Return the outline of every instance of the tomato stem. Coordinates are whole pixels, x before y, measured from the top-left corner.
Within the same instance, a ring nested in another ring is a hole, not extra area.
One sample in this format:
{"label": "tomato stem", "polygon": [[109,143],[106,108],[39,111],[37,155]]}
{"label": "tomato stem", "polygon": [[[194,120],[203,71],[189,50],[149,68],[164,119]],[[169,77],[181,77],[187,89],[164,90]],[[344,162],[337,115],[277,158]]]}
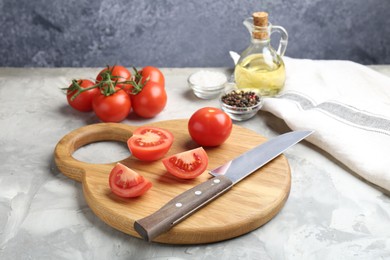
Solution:
{"label": "tomato stem", "polygon": [[114,78],[112,75],[112,71],[108,71],[108,70],[101,74],[102,78],[102,79],[97,85],[101,84],[100,85],[101,93],[106,96],[108,96],[112,95],[116,93],[116,89],[115,89],[117,82],[112,80]]}
{"label": "tomato stem", "polygon": [[138,84],[141,80],[142,78],[142,74],[140,73],[139,72],[136,68],[137,67],[132,67],[134,71],[135,82]]}
{"label": "tomato stem", "polygon": [[134,71],[134,76],[130,80],[118,81],[124,77],[120,76],[113,76],[112,72],[115,66],[113,66],[110,70],[110,66],[107,65],[107,70],[101,73],[102,80],[95,84],[87,88],[83,88],[80,86],[82,82],[81,80],[80,82],[75,79],[72,80],[72,84],[67,88],[62,89],[67,91],[67,93],[71,92],[75,92],[71,97],[72,102],[78,96],[82,93],[90,90],[96,88],[100,89],[101,94],[108,96],[115,94],[119,90],[123,89],[125,87],[117,88],[117,84],[131,84],[133,87],[129,94],[136,95],[142,91],[146,84],[149,80],[149,77],[143,80],[142,75],[135,67],[132,67]]}
{"label": "tomato stem", "polygon": [[79,85],[79,82],[73,78],[71,86],[65,90],[69,90],[67,91],[70,92],[76,91],[76,93],[72,95],[71,99],[72,101],[79,95],[83,92],[87,91],[91,89],[96,88],[96,86],[94,85],[90,87],[86,88],[82,88],[80,85],[82,84],[82,80],[81,80]]}
{"label": "tomato stem", "polygon": [[150,77],[146,78],[142,83],[142,74],[135,68],[137,67],[132,67],[134,71],[134,80],[129,81],[127,82],[133,86],[133,88],[130,94],[136,95],[141,92],[143,88],[144,88],[146,84],[149,80]]}

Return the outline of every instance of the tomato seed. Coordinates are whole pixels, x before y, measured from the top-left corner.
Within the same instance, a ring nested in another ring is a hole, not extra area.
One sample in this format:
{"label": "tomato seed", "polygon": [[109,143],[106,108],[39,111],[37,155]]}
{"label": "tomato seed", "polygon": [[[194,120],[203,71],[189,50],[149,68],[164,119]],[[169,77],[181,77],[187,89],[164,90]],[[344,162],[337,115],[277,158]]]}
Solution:
{"label": "tomato seed", "polygon": [[166,141],[162,140],[161,140],[153,142],[144,142],[144,141],[140,139],[136,141],[137,145],[145,147],[148,147],[157,146],[164,143]]}
{"label": "tomato seed", "polygon": [[183,160],[176,157],[173,157],[169,159],[170,163],[171,163],[181,170],[187,172],[192,171],[196,169],[200,166],[202,162],[201,157],[196,154],[193,154],[194,158],[194,161],[190,163],[185,163]]}

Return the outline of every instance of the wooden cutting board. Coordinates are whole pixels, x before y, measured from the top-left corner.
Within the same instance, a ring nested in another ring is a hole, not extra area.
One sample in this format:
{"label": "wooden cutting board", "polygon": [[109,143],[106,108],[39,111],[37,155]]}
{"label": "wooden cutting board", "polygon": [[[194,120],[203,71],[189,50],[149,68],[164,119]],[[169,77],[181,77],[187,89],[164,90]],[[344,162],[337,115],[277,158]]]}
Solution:
{"label": "wooden cutting board", "polygon": [[[63,174],[82,183],[83,191],[87,202],[95,214],[109,225],[119,230],[136,237],[140,237],[133,228],[134,221],[153,213],[175,196],[212,177],[206,172],[194,180],[181,180],[167,173],[161,161],[149,162],[143,162],[131,157],[125,159],[121,162],[153,182],[153,188],[142,196],[134,199],[126,199],[118,197],[111,192],[108,182],[108,176],[116,162],[108,164],[92,164],[79,161],[72,157],[72,153],[80,147],[98,141],[117,141],[126,142],[137,127],[116,123],[102,123],[83,127],[71,132],[61,139],[55,149],[55,161],[58,168]],[[288,162],[284,155],[281,155],[236,185],[229,191],[175,226],[169,231],[157,237],[154,241],[162,243],[177,244],[194,244],[215,242],[239,236],[260,227],[274,217],[281,209],[287,199],[290,190],[291,182],[290,170]],[[219,147],[205,148],[209,158],[209,164],[208,169],[212,169],[232,159],[253,147],[266,141],[264,137],[248,129],[234,125],[229,139]],[[172,147],[166,156],[198,147],[191,139],[188,133],[187,126],[188,120],[171,120],[154,123],[149,125],[163,128],[172,132],[175,139]]]}

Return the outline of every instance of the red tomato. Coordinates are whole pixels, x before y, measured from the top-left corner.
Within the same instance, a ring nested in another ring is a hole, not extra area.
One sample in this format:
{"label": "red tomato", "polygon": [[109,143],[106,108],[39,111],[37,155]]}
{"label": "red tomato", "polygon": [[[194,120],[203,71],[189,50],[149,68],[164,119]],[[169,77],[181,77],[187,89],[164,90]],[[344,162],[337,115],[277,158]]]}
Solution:
{"label": "red tomato", "polygon": [[230,135],[232,128],[232,120],[226,113],[219,109],[211,107],[206,107],[200,109],[193,114],[190,119],[188,124],[188,128],[190,135],[195,142],[202,146],[216,146],[220,145],[225,142]]}
{"label": "red tomato", "polygon": [[117,82],[116,88],[117,87],[121,88],[127,91],[131,91],[133,85],[129,84],[119,84],[120,82],[127,81],[131,79],[131,74],[129,70],[122,66],[118,65],[113,65],[115,66],[109,66],[100,71],[96,78],[96,83],[97,83],[103,80],[102,73],[109,71],[113,82]]}
{"label": "red tomato", "polygon": [[154,127],[150,127],[146,126],[144,127],[140,127],[135,130],[132,137],[127,141],[128,146],[132,155],[133,155],[140,160],[147,161],[154,161],[159,159],[163,157],[168,151],[172,145],[174,137],[169,131],[160,128]]}
{"label": "red tomato", "polygon": [[118,89],[114,94],[107,96],[100,94],[95,96],[92,103],[94,111],[100,120],[104,122],[119,122],[125,119],[128,115],[131,109],[131,101],[129,95],[122,90]]}
{"label": "red tomato", "polygon": [[[67,100],[70,106],[79,111],[86,112],[92,111],[92,101],[95,95],[96,95],[100,92],[98,88],[94,88],[81,93],[75,98],[71,100],[72,96],[76,94],[77,93],[77,89],[75,89],[73,85],[73,84],[68,87],[67,94]],[[84,79],[80,80],[76,82],[84,89],[93,86],[94,84],[92,81]]]}
{"label": "red tomato", "polygon": [[176,154],[170,157],[162,159],[164,165],[168,172],[179,178],[186,179],[191,179],[195,178],[201,174],[207,169],[208,163],[208,158],[207,154],[203,148],[201,147],[195,149]]}
{"label": "red tomato", "polygon": [[131,98],[133,110],[138,116],[145,118],[151,118],[157,115],[163,110],[166,105],[167,101],[167,95],[164,87],[156,82],[147,82],[140,92],[136,94],[131,95]]}
{"label": "red tomato", "polygon": [[150,66],[146,66],[140,71],[139,72],[142,76],[141,83],[143,83],[147,80],[151,82],[155,82],[159,84],[164,87],[165,87],[165,79],[163,74],[158,68]]}
{"label": "red tomato", "polygon": [[152,183],[136,172],[127,167],[121,163],[117,163],[115,167],[111,171],[109,178],[109,185],[113,193],[121,197],[128,198],[137,197],[143,194],[147,191],[152,187]]}

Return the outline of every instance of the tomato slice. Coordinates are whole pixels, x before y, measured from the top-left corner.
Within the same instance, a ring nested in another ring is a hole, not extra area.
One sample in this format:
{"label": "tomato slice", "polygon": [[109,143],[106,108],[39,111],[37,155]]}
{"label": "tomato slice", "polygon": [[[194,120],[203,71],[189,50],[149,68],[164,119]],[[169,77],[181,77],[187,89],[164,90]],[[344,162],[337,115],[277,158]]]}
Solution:
{"label": "tomato slice", "polygon": [[208,163],[208,158],[207,154],[203,148],[199,146],[199,148],[194,149],[176,154],[162,160],[163,163],[168,172],[179,178],[186,179],[191,179],[195,178],[201,174],[207,169]]}
{"label": "tomato slice", "polygon": [[135,130],[132,137],[127,141],[128,146],[132,155],[133,155],[140,160],[147,161],[154,161],[159,159],[163,157],[168,151],[172,145],[174,137],[169,131],[157,127],[143,126],[145,127],[140,127]]}
{"label": "tomato slice", "polygon": [[115,167],[111,171],[109,178],[109,184],[111,189],[113,193],[121,197],[128,198],[137,197],[142,195],[152,187],[152,183],[136,172],[127,167],[121,163],[117,163]]}

